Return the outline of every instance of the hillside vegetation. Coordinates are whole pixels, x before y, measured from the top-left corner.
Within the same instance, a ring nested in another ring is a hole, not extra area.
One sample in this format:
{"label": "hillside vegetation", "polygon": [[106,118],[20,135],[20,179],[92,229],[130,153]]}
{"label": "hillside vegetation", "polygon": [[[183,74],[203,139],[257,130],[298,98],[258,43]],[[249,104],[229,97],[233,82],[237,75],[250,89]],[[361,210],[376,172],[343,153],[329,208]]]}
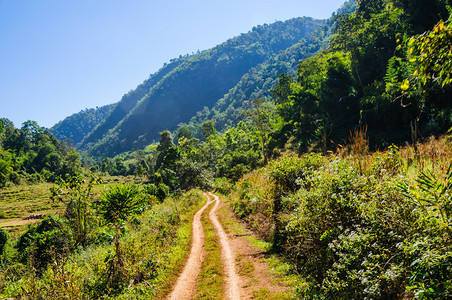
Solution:
{"label": "hillside vegetation", "polygon": [[104,121],[107,116],[109,116],[116,105],[114,104],[110,104],[102,107],[87,109],[83,110],[78,113],[72,115],[59,122],[50,128],[50,132],[57,138],[62,141],[67,140],[76,145],[82,141],[94,128]]}
{"label": "hillside vegetation", "polygon": [[[298,274],[290,298],[303,299],[452,299],[452,148],[450,132],[452,127],[452,49],[452,11],[450,0],[360,0],[355,7],[351,1],[344,4],[343,13],[326,22],[303,18],[261,27],[196,56],[182,57],[165,66],[162,79],[152,77],[125,97],[93,132],[99,132],[85,152],[84,169],[80,166],[77,153],[31,121],[18,130],[6,119],[1,122],[0,178],[6,187],[33,179],[54,182],[50,191],[53,200],[65,207],[59,217],[50,216],[21,232],[8,233],[0,228],[0,297],[14,297],[133,298],[162,297],[188,250],[189,219],[201,202],[200,194],[193,189],[212,190],[229,196],[235,213],[271,245],[272,251],[288,261],[288,273]],[[97,176],[132,175],[127,184],[114,182],[106,187]],[[151,134],[142,133],[158,122],[159,142],[150,144]],[[193,106],[193,110],[180,111],[175,102]],[[276,31],[287,27],[293,32],[286,38]],[[201,98],[212,100],[213,109],[196,107],[206,104]],[[121,102],[128,107],[131,111],[121,110]],[[2,195],[1,201],[15,201]],[[289,72],[296,62],[297,72]],[[163,104],[173,105],[168,112]]]}
{"label": "hillside vegetation", "polygon": [[452,173],[452,145],[449,139],[433,139],[415,148],[410,146],[400,148],[392,147],[385,152],[367,153],[365,136],[361,135],[345,148],[333,155],[312,154],[299,157],[288,153],[266,167],[252,172],[239,181],[232,193],[232,204],[236,213],[264,238],[272,243],[274,251],[280,253],[291,262],[293,271],[302,275],[297,298],[303,299],[449,299],[452,295],[452,283],[451,204],[450,193]]}
{"label": "hillside vegetation", "polygon": [[192,116],[205,107],[211,107],[230,89],[234,87],[249,70],[303,39],[310,40],[310,34],[325,22],[307,18],[297,18],[284,22],[278,22],[268,25],[256,27],[248,33],[231,39],[220,45],[195,55],[176,59],[152,76],[135,90],[124,96],[113,113],[97,128],[85,138],[81,145],[81,149],[87,149],[89,154],[95,156],[112,156],[122,152],[134,149],[140,149],[158,139],[159,132],[166,129],[175,130],[180,122],[187,122]]}
{"label": "hillside vegetation", "polygon": [[51,134],[49,130],[39,126],[36,122],[32,121],[25,122],[20,129],[16,128],[12,122],[4,118],[0,120],[0,189],[6,185],[26,183],[32,183],[55,180],[58,176],[62,176],[80,171],[81,167],[80,156],[78,152],[72,147],[60,141]]}
{"label": "hillside vegetation", "polygon": [[87,133],[83,139],[81,144],[81,148],[90,147],[95,143],[99,142],[99,140],[107,134],[109,130],[114,128],[137,104],[149,91],[150,89],[166,76],[166,75],[183,62],[183,58],[182,59],[174,60],[169,64],[165,64],[159,71],[154,74],[151,74],[150,77],[137,87],[125,94],[117,104],[112,112],[103,120],[99,124],[93,131]]}

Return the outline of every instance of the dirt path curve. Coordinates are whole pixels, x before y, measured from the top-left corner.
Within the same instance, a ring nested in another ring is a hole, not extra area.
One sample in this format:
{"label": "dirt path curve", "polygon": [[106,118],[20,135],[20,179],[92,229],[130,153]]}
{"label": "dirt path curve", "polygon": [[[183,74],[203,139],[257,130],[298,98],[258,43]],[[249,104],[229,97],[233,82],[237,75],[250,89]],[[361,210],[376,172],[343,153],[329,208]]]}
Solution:
{"label": "dirt path curve", "polygon": [[235,263],[235,255],[230,246],[229,239],[226,234],[222,226],[218,220],[216,213],[220,204],[220,200],[218,196],[211,193],[209,195],[214,198],[215,204],[209,214],[209,217],[216,230],[219,240],[221,248],[221,253],[224,271],[226,276],[225,280],[226,284],[226,294],[227,298],[233,300],[240,299],[239,275],[237,275]]}
{"label": "dirt path curve", "polygon": [[173,290],[167,298],[171,300],[176,300],[193,299],[196,289],[197,279],[200,272],[203,259],[203,249],[205,240],[205,236],[201,220],[201,215],[213,201],[210,201],[206,194],[207,202],[195,215],[193,219],[192,230],[192,240],[191,249],[188,260],[180,276],[179,277]]}

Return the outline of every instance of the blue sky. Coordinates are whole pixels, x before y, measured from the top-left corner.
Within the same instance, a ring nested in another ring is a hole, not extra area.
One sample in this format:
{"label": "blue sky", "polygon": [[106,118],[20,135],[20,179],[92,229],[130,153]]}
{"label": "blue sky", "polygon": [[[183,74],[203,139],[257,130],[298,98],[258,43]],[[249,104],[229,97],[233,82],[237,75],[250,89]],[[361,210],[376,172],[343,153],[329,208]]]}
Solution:
{"label": "blue sky", "polygon": [[321,19],[327,18],[346,0],[230,0],[226,1],[202,0],[60,0],[0,0],[0,117],[9,118],[18,128],[25,120],[35,120],[41,126],[50,127],[66,117],[83,109],[114,103],[120,100],[123,94],[134,88],[172,58],[210,48],[242,33],[246,33],[254,26],[301,16],[309,16]]}

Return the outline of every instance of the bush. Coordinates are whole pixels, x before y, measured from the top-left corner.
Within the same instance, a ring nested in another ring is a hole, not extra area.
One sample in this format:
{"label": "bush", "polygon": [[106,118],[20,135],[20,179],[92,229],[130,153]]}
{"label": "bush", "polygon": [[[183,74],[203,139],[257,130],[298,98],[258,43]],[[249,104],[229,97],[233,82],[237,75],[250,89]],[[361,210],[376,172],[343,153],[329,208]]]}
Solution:
{"label": "bush", "polygon": [[5,248],[8,238],[8,233],[2,228],[0,228],[0,256],[2,256],[4,252]]}
{"label": "bush", "polygon": [[223,195],[228,195],[232,192],[233,186],[233,185],[227,178],[223,177],[221,178],[215,178],[214,183],[215,187],[215,191]]}
{"label": "bush", "polygon": [[108,191],[103,193],[101,197],[100,210],[102,214],[107,221],[111,223],[117,223],[118,219],[126,220],[131,213],[139,212],[144,206],[144,198],[139,186],[134,184],[120,184],[115,186]]}
{"label": "bush", "polygon": [[285,229],[281,234],[282,238],[279,245],[283,251],[292,261],[298,270],[312,279],[312,286],[305,291],[302,298],[315,298],[314,295],[323,295],[328,298],[337,299],[394,299],[404,291],[407,272],[407,265],[401,248],[403,241],[410,237],[409,225],[414,222],[414,217],[410,212],[413,208],[398,196],[390,177],[381,178],[362,175],[359,171],[349,167],[347,161],[332,161],[328,166],[311,173],[306,179],[310,184],[302,188],[294,195],[282,199],[282,212],[280,216],[281,228]]}
{"label": "bush", "polygon": [[36,270],[40,274],[44,271],[48,263],[50,263],[56,254],[62,254],[66,251],[70,251],[71,243],[70,238],[65,229],[62,221],[52,216],[47,216],[37,225],[33,225],[20,237],[15,247],[18,250],[19,260],[24,263],[28,261]]}
{"label": "bush", "polygon": [[52,200],[60,201],[66,205],[65,217],[69,225],[68,227],[71,231],[76,245],[87,246],[89,234],[94,226],[94,219],[92,207],[93,205],[92,201],[93,195],[92,191],[93,187],[101,181],[101,179],[92,177],[87,181],[82,175],[72,175],[66,174],[65,178],[58,177],[55,182],[57,185],[50,188],[51,196]]}
{"label": "bush", "polygon": [[401,248],[407,258],[410,272],[407,290],[413,291],[416,298],[421,299],[452,299],[452,248],[449,242],[444,240],[440,237],[436,236],[423,236],[417,235],[411,239],[407,239],[402,245]]}
{"label": "bush", "polygon": [[407,239],[403,245],[403,249],[410,261],[411,276],[408,288],[414,291],[417,298],[430,298],[447,299],[452,297],[452,268],[450,267],[452,263],[452,248],[450,242],[452,235],[452,199],[450,194],[452,189],[452,162],[443,177],[438,176],[430,170],[420,171],[415,181],[409,184],[406,181],[398,183],[398,187],[401,192],[413,206],[418,216],[416,223],[420,228],[416,232],[412,239]]}
{"label": "bush", "polygon": [[[402,197],[395,186],[401,171],[401,162],[397,151],[391,149],[385,153],[373,156],[372,172],[367,173],[351,167],[350,159],[328,158],[313,154],[302,157],[286,156],[272,163],[266,168],[248,175],[235,186],[233,206],[237,214],[246,220],[253,229],[263,228],[263,224],[274,224],[273,249],[281,252],[292,264],[294,271],[305,276],[307,283],[298,289],[298,297],[304,299],[394,299],[402,297],[446,298],[450,296],[450,249],[443,243],[431,241],[429,248],[423,247],[416,252],[413,247],[419,237],[425,234],[426,230],[433,235],[443,231],[429,227],[433,221],[421,217],[423,213],[415,204]],[[269,194],[266,189],[273,192]]]}
{"label": "bush", "polygon": [[145,185],[144,190],[144,192],[148,194],[149,195],[157,197],[157,199],[161,202],[163,202],[165,198],[167,198],[169,195],[169,187],[162,183],[161,183],[157,185],[153,184],[149,184]]}
{"label": "bush", "polygon": [[308,154],[301,158],[301,159],[294,155],[286,156],[270,164],[270,177],[275,182],[278,195],[283,195],[294,192],[300,188],[304,184],[306,184],[305,179],[316,169],[322,166],[326,163],[326,159],[319,154]]}

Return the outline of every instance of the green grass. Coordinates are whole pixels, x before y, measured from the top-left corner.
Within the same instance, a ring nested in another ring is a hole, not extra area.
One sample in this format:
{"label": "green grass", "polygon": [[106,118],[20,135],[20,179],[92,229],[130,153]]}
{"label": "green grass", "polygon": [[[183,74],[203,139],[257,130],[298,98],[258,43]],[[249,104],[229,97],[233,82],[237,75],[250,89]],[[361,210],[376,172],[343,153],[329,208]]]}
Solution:
{"label": "green grass", "polygon": [[238,263],[238,271],[239,275],[244,276],[251,277],[249,278],[254,277],[254,272],[255,268],[253,263],[248,261],[243,261],[243,257],[244,256],[240,255],[236,258],[236,260]]}
{"label": "green grass", "polygon": [[208,213],[205,211],[201,219],[205,232],[206,237],[205,242],[205,252],[200,274],[198,280],[197,290],[194,299],[199,300],[214,299],[222,299],[224,282],[223,284],[223,270],[221,258],[221,249],[217,235],[216,235],[214,227],[209,220]]}
{"label": "green grass", "polygon": [[[55,214],[62,210],[65,206],[64,204],[51,199],[51,195],[50,188],[55,185],[51,183],[40,183],[38,184],[28,185],[26,184],[8,187],[0,189],[0,223],[6,223],[7,219],[24,218],[32,214],[37,214],[37,213],[45,215],[51,213]],[[120,182],[133,182],[133,177],[108,176],[103,178],[103,182],[95,186],[92,191],[92,199],[95,200],[100,197],[101,193],[110,187]]]}
{"label": "green grass", "polygon": [[261,289],[253,291],[253,294],[252,299],[259,300],[282,300],[291,299],[291,297],[286,293],[276,293],[272,294],[268,289],[262,288]]}
{"label": "green grass", "polygon": [[[37,292],[37,298],[72,298],[67,289],[68,285],[76,289],[81,296],[74,298],[105,299],[163,299],[169,292],[183,266],[190,249],[191,233],[191,221],[195,212],[203,205],[205,199],[200,192],[193,191],[175,199],[166,199],[164,203],[156,205],[151,209],[136,217],[137,222],[127,222],[124,236],[119,240],[125,261],[125,289],[120,291],[116,294],[108,294],[104,288],[106,268],[106,258],[113,249],[113,245],[108,243],[98,245],[94,244],[69,255],[67,264],[62,268],[70,273],[70,278],[63,283],[55,279],[56,275],[50,267],[40,278],[36,278],[28,269],[26,265],[18,264],[13,266],[6,272],[13,274],[22,270],[21,277],[2,276],[5,270],[0,269],[0,298],[17,297],[25,290]],[[104,227],[99,229],[108,233],[108,228]]]}
{"label": "green grass", "polygon": [[[204,205],[205,201],[200,201],[197,205],[191,208],[189,212],[181,216],[181,225],[177,232],[177,234],[171,247],[163,250],[165,250],[162,256],[166,262],[161,261],[161,264],[165,264],[165,268],[159,273],[158,278],[153,280],[159,284],[155,284],[155,291],[152,291],[152,295],[154,295],[157,300],[165,297],[163,296],[170,293],[173,286],[177,279],[179,274],[183,268],[189,253],[191,244],[192,228],[192,220],[195,213]],[[130,299],[128,294],[124,294],[124,299]]]}
{"label": "green grass", "polygon": [[[55,185],[51,183],[38,183],[40,184],[26,185],[22,185],[12,186],[0,189],[0,219],[21,218],[27,217],[29,214],[38,213],[47,214],[51,212],[56,212],[65,206],[61,203],[52,201],[51,196],[50,188]],[[108,187],[127,180],[127,178],[115,177],[107,177],[102,184],[96,185],[93,189],[93,197],[94,199],[100,196],[100,193]]]}

